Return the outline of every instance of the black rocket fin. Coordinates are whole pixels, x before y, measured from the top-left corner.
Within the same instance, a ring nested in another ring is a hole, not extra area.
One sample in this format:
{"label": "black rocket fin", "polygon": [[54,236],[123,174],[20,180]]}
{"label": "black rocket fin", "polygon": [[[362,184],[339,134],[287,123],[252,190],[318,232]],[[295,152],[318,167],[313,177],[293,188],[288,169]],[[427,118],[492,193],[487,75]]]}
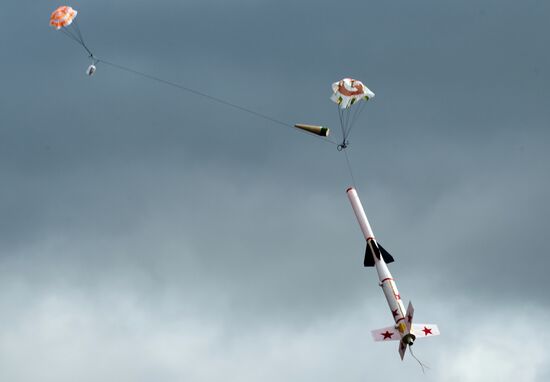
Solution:
{"label": "black rocket fin", "polygon": [[378,246],[382,255],[382,257],[386,263],[390,263],[394,262],[394,259],[389,252],[387,252],[379,243]]}
{"label": "black rocket fin", "polygon": [[374,257],[376,256],[377,259],[380,259],[381,255],[380,251],[374,240],[368,240],[367,243],[365,252],[364,265],[366,267],[374,267],[375,265]]}
{"label": "black rocket fin", "polygon": [[[394,259],[380,244],[372,246],[367,242],[365,253],[364,262],[364,267],[374,267],[375,265],[374,258],[374,254],[378,258],[382,257],[385,263],[390,263],[394,262]],[[375,253],[371,252],[375,250]]]}
{"label": "black rocket fin", "polygon": [[369,243],[367,243],[364,260],[364,267],[374,267],[375,264],[373,255],[368,244]]}

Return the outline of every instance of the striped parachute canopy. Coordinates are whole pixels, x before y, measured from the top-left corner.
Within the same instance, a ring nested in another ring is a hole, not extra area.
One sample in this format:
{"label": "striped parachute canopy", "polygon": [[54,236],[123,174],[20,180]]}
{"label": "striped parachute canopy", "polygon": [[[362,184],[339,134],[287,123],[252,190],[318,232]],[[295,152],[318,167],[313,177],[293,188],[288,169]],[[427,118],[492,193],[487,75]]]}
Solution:
{"label": "striped parachute canopy", "polygon": [[333,96],[332,94],[331,100],[338,104],[341,109],[347,109],[362,99],[367,100],[372,98],[376,95],[371,91],[360,81],[349,78],[345,78],[332,84]]}
{"label": "striped parachute canopy", "polygon": [[86,43],[79,27],[76,17],[78,12],[69,6],[60,6],[50,15],[50,25],[84,48],[88,54],[93,60],[93,66],[99,62],[95,59],[93,54]]}
{"label": "striped parachute canopy", "polygon": [[58,30],[71,24],[77,15],[77,11],[69,6],[60,6],[51,14],[50,19],[50,25]]}

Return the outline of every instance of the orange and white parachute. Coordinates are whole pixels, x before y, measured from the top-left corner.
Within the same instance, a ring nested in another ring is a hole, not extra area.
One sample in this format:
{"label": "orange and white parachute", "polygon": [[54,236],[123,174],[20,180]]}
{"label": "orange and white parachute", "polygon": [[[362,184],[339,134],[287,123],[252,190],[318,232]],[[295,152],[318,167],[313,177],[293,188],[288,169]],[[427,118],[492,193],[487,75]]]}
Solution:
{"label": "orange and white parachute", "polygon": [[339,115],[342,134],[342,142],[338,145],[338,149],[341,150],[347,148],[348,140],[349,135],[354,124],[364,108],[365,102],[359,102],[362,100],[367,101],[376,95],[360,81],[350,78],[345,78],[332,84],[332,89],[333,93],[330,99],[337,104]]}
{"label": "orange and white parachute", "polygon": [[367,100],[372,98],[376,95],[371,91],[360,81],[349,78],[345,78],[332,84],[333,94],[331,98],[334,102],[338,104],[340,108],[345,109],[350,107],[362,99]]}
{"label": "orange and white parachute", "polygon": [[78,12],[69,6],[60,6],[51,14],[50,19],[50,25],[58,30],[64,27],[71,25],[73,21],[76,17]]}
{"label": "orange and white parachute", "polygon": [[84,39],[77,22],[76,17],[78,13],[76,10],[69,6],[59,6],[55,11],[53,11],[50,17],[50,26],[54,27],[56,30],[60,31],[72,40],[84,48],[92,60],[92,65],[88,68],[87,73],[89,76],[93,75],[96,69],[95,65],[99,62],[88,47]]}

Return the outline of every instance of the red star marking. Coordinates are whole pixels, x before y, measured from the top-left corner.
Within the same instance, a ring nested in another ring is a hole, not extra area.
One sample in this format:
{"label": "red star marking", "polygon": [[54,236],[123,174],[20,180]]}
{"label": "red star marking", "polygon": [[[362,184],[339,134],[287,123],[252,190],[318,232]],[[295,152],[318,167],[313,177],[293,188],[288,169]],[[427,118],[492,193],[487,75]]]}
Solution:
{"label": "red star marking", "polygon": [[392,310],[392,314],[394,318],[398,316],[399,315],[398,310],[398,308],[394,309],[396,310]]}
{"label": "red star marking", "polygon": [[392,332],[387,331],[384,333],[379,333],[385,338],[383,338],[384,340],[388,339],[392,339],[391,338],[394,333]]}
{"label": "red star marking", "polygon": [[425,325],[423,330],[422,328],[422,330],[424,333],[426,337],[428,334],[432,334],[432,330],[431,328],[427,328]]}
{"label": "red star marking", "polygon": [[407,320],[410,324],[412,321],[413,317],[410,313],[407,317]]}

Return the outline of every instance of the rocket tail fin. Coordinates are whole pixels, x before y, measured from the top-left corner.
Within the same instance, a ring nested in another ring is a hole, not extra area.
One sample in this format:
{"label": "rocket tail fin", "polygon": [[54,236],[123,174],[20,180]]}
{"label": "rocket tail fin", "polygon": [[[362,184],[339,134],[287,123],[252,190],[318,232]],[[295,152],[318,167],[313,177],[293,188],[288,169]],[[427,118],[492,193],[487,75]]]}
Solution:
{"label": "rocket tail fin", "polygon": [[414,308],[411,301],[409,301],[405,318],[406,328],[407,332],[411,332],[412,325],[414,314]]}
{"label": "rocket tail fin", "polygon": [[[391,263],[395,261],[391,254],[384,249],[379,243],[376,243],[378,247],[377,249],[376,246],[371,246],[367,243],[364,260],[364,267],[374,267],[375,264],[374,259],[374,255],[378,258],[382,257],[385,263]],[[374,250],[375,252],[378,248],[380,254],[373,253]]]}
{"label": "rocket tail fin", "polygon": [[378,246],[379,246],[382,257],[386,263],[390,263],[394,262],[394,259],[390,253],[388,252],[379,244]]}

